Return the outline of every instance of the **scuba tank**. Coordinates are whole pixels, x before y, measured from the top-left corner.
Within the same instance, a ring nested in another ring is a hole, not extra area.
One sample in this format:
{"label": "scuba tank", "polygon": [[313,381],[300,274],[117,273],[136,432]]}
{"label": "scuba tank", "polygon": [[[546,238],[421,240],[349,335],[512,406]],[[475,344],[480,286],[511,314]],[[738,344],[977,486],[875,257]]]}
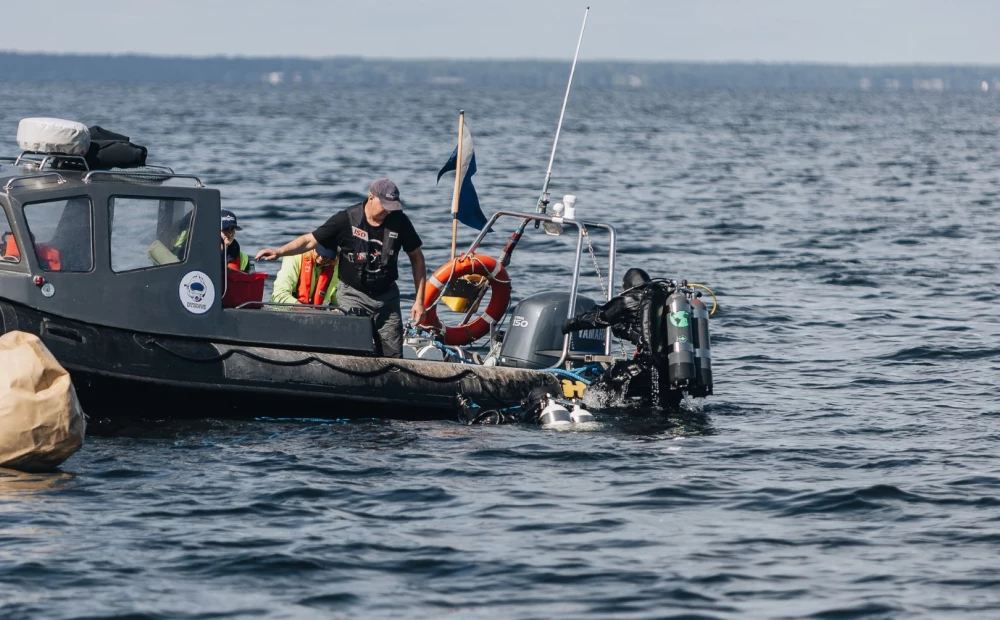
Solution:
{"label": "scuba tank", "polygon": [[700,298],[700,293],[691,301],[692,315],[696,372],[696,380],[693,387],[690,391],[691,395],[702,397],[713,394],[713,380],[712,376],[709,325],[710,316],[707,308]]}
{"label": "scuba tank", "polygon": [[683,389],[693,386],[697,376],[691,306],[685,293],[677,288],[666,300],[666,327],[667,337],[666,341],[669,384],[676,389]]}

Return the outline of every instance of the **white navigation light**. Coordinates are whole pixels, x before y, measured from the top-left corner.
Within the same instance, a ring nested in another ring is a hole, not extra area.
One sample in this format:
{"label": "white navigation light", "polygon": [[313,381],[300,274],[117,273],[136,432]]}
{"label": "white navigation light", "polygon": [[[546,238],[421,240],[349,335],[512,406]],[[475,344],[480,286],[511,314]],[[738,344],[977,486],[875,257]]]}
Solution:
{"label": "white navigation light", "polygon": [[17,133],[17,143],[22,150],[37,153],[53,153],[82,156],[87,154],[91,139],[88,128],[81,123],[57,118],[27,118],[20,121]]}
{"label": "white navigation light", "polygon": [[563,199],[563,204],[564,206],[562,215],[565,220],[575,220],[575,215],[576,195],[565,195]]}

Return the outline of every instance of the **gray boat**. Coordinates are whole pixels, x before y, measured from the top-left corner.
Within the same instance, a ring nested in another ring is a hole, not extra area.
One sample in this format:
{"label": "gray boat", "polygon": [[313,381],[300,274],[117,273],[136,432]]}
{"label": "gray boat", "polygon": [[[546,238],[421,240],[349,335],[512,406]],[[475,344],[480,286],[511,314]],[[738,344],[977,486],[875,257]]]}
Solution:
{"label": "gray boat", "polygon": [[[448,330],[410,331],[403,359],[376,358],[372,319],[333,307],[271,304],[262,301],[264,273],[237,277],[226,265],[219,238],[220,194],[195,176],[152,166],[95,170],[82,145],[58,135],[49,140],[22,141],[22,155],[0,159],[0,332],[19,330],[37,334],[72,376],[85,409],[105,415],[231,416],[236,415],[283,415],[308,410],[309,417],[482,418],[477,411],[533,410],[534,421],[557,400],[582,397],[590,380],[614,364],[611,329],[564,336],[559,329],[564,319],[597,303],[577,294],[584,244],[590,249],[589,231],[603,230],[611,235],[606,270],[608,299],[614,294],[615,231],[611,225],[537,213],[498,212],[464,255],[473,264],[469,273],[484,265],[476,252],[488,229],[503,217],[521,220],[517,239],[529,223],[544,224],[550,234],[573,228],[578,233],[574,271],[568,292],[542,291],[521,301],[512,313],[496,290],[485,315],[487,344],[476,349],[449,341]],[[677,400],[684,391],[705,395],[712,390],[694,379],[670,383],[664,356],[664,402]],[[432,278],[446,297],[468,282],[456,267],[445,282]],[[480,270],[492,284],[502,281],[495,270]]]}

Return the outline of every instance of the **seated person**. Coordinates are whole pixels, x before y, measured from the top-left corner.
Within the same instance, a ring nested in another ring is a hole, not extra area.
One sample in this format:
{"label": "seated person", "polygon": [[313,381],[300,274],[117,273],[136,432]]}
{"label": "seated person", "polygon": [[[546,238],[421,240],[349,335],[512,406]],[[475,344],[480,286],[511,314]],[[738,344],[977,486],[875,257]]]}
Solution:
{"label": "seated person", "polygon": [[178,261],[183,261],[185,258],[185,253],[194,211],[190,211],[181,218],[174,226],[174,240],[170,249]]}
{"label": "seated person", "polygon": [[6,259],[9,262],[19,262],[20,258],[20,252],[18,248],[12,232],[4,232],[2,236],[0,236],[0,258]]}
{"label": "seated person", "polygon": [[303,254],[283,257],[281,267],[275,281],[270,302],[275,303],[325,305],[337,306],[336,291],[339,281],[337,252],[318,245],[315,249]]}
{"label": "seated person", "polygon": [[54,247],[48,244],[40,243],[36,243],[35,246],[36,255],[42,268],[47,271],[60,271],[62,268],[62,262],[60,252]]}
{"label": "seated person", "polygon": [[221,210],[221,220],[222,228],[221,237],[226,249],[226,261],[229,268],[244,272],[250,271],[250,263],[248,255],[242,252],[239,244],[235,237],[237,231],[243,230],[238,224],[236,216],[232,211],[226,210]]}
{"label": "seated person", "polygon": [[[53,235],[44,243],[35,243],[37,255],[44,269],[51,271],[86,272],[93,268],[93,243],[91,206],[89,198],[69,198],[66,203]],[[43,266],[47,261],[49,266]]]}
{"label": "seated person", "polygon": [[[50,245],[42,243],[36,243],[35,248],[36,256],[40,264],[41,268],[47,271],[58,271],[62,269],[60,252]],[[15,239],[12,233],[5,233],[3,247],[3,257],[10,258],[20,259],[20,252]],[[31,236],[33,243],[35,238],[33,234]]]}

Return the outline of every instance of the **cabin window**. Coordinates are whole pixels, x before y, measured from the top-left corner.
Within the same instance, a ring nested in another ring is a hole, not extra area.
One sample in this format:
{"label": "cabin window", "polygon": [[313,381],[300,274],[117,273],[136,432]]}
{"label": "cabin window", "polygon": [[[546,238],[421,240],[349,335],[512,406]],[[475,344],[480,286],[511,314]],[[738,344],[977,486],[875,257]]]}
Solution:
{"label": "cabin window", "polygon": [[29,232],[40,267],[46,271],[85,272],[93,269],[93,235],[91,202],[87,196],[26,204],[23,209]]}
{"label": "cabin window", "polygon": [[114,272],[119,273],[158,267],[186,261],[189,247],[193,221],[194,203],[187,200],[114,196],[109,200],[109,213],[111,245],[111,267]]}
{"label": "cabin window", "polygon": [[8,217],[2,208],[0,208],[0,261],[11,263],[20,263],[20,252],[16,243]]}

